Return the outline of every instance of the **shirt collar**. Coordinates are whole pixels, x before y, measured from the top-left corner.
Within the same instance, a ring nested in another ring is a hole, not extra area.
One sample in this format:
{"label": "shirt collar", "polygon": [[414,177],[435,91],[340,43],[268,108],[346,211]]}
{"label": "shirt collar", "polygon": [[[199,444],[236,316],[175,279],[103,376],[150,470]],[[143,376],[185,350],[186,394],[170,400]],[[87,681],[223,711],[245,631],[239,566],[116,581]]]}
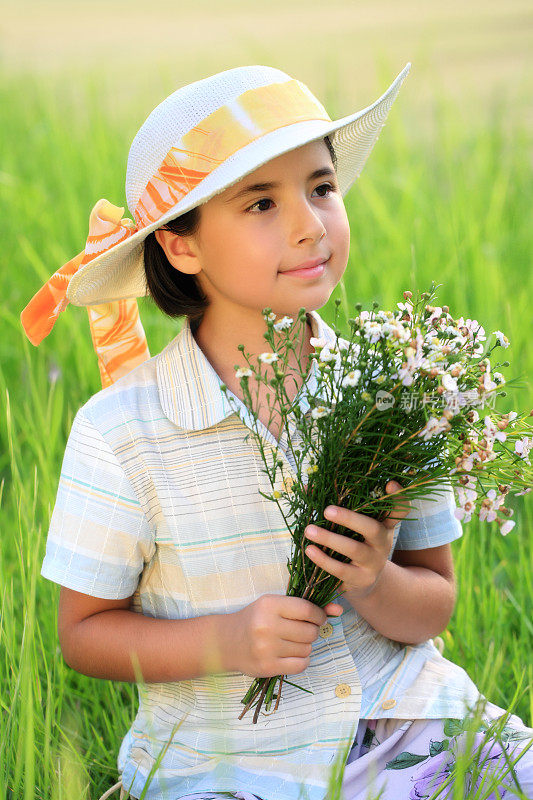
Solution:
{"label": "shirt collar", "polygon": [[[162,409],[167,418],[180,427],[191,430],[199,430],[213,426],[237,410],[230,405],[220,387],[223,382],[195,340],[191,330],[189,319],[186,317],[181,331],[161,352],[156,358],[157,382]],[[307,315],[314,337],[324,339],[329,346],[335,342],[335,333],[324,321],[316,311],[309,311]],[[316,391],[316,359],[312,359],[309,377],[300,391],[301,397],[299,404],[304,414],[310,407],[306,397],[307,392]],[[243,421],[250,421],[250,415],[242,401],[233,394],[228,387],[227,391],[236,406]]]}

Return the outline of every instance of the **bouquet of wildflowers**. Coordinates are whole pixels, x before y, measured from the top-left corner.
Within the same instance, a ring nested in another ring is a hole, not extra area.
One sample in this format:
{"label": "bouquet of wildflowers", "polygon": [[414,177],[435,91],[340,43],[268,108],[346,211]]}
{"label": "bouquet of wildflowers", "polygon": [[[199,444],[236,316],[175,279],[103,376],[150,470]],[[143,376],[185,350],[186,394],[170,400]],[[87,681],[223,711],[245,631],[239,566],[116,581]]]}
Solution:
{"label": "bouquet of wildflowers", "polygon": [[[391,513],[399,495],[409,501],[453,487],[457,501],[456,516],[466,524],[476,512],[480,519],[496,523],[504,536],[514,527],[513,509],[506,505],[509,494],[523,495],[531,491],[533,472],[529,455],[533,445],[533,427],[527,418],[533,413],[497,412],[496,396],[505,397],[504,384],[511,385],[491,364],[493,350],[510,346],[504,333],[495,330],[490,349],[483,328],[476,320],[451,317],[448,307],[434,306],[435,286],[414,301],[411,291],[406,291],[396,313],[382,311],[374,301],[372,311],[361,310],[361,303],[354,305],[359,315],[349,319],[350,337],[342,338],[336,324],[340,300],[335,300],[334,345],[312,337],[317,390],[307,394],[308,412],[302,410],[298,394],[292,402],[286,390],[293,373],[288,367],[290,351],[301,345],[306,318],[305,308],[299,310],[297,323],[287,317],[277,321],[270,308],[262,310],[267,327],[264,337],[273,349],[259,355],[255,368],[241,345],[248,367],[235,367],[246,405],[257,424],[257,389],[255,401],[250,390],[250,376],[255,375],[255,384],[271,387],[276,401],[270,405],[270,422],[275,409],[280,416],[281,431],[287,430],[287,448],[296,466],[297,480],[287,474],[277,448],[270,447],[256,424],[252,432],[258,444],[273,493],[261,495],[277,503],[293,541],[286,595],[302,597],[322,607],[339,595],[340,580],[314,564],[305,553],[305,529],[310,523],[364,541],[364,536],[324,519],[323,510],[332,503],[381,520]],[[278,709],[284,676],[255,678],[243,700],[242,716],[255,704],[254,723],[263,704],[268,712],[274,698]],[[384,491],[390,479],[403,487],[391,495]],[[327,555],[347,562],[347,557],[321,547]],[[510,365],[505,360],[493,366],[504,369]],[[299,377],[303,383],[308,377],[300,368]],[[275,346],[274,331],[279,335]]]}

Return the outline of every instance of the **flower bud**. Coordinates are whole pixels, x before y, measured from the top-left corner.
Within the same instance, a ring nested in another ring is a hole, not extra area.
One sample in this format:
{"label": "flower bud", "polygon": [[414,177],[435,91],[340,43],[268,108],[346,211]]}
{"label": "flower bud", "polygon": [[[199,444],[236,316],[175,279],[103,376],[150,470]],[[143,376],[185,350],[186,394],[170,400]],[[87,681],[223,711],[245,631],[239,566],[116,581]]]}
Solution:
{"label": "flower bud", "polygon": [[412,298],[412,292],[408,290],[407,290],[403,292],[404,301]]}
{"label": "flower bud", "polygon": [[449,307],[447,305],[443,305],[445,306],[442,306],[442,311],[446,314],[450,313],[449,312]]}

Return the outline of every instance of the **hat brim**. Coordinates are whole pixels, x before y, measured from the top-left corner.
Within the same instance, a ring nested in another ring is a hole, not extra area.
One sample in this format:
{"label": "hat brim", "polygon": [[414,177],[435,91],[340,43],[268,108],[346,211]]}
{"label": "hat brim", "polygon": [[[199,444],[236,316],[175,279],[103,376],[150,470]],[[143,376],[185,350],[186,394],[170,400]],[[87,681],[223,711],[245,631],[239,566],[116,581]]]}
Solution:
{"label": "hat brim", "polygon": [[217,167],[180,201],[157,220],[87,263],[73,275],[67,288],[67,298],[73,305],[85,306],[144,296],[148,294],[144,268],[144,241],[148,235],[166,223],[217,195],[272,159],[296,148],[329,135],[337,157],[337,179],[341,193],[344,197],[359,175],[381,131],[401,85],[412,65],[409,61],[381,97],[368,107],[335,121],[313,120],[295,123],[275,130],[255,140],[239,150]]}

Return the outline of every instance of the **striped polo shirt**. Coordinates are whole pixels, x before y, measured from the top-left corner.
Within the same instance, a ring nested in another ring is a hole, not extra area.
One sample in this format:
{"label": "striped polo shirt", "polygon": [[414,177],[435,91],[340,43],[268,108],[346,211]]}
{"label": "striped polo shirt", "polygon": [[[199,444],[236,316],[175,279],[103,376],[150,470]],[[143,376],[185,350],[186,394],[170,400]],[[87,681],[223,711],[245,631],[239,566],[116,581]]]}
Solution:
{"label": "striped polo shirt", "polygon": [[[238,611],[265,593],[285,595],[292,538],[278,505],[261,494],[273,493],[253,430],[260,432],[263,447],[283,460],[285,475],[297,477],[287,438],[298,436],[294,427],[284,430],[279,442],[228,388],[230,403],[221,390],[222,381],[195,340],[187,318],[180,332],[162,351],[89,399],[76,413],[67,442],[41,572],[44,577],[77,591],[105,599],[133,596],[132,611],[155,618],[176,619]],[[251,678],[239,672],[226,672],[182,681],[139,684],[139,710],[120,747],[117,766],[124,785],[138,798],[160,752],[169,745],[146,793],[146,800],[176,799],[195,792],[249,791],[267,800],[325,799],[329,774],[338,752],[353,741],[359,719],[387,717],[408,719],[462,717],[480,694],[464,669],[444,658],[431,641],[409,646],[382,636],[341,597],[344,614],[328,621],[313,644],[309,667],[289,679],[309,692],[285,684],[277,711],[252,723],[252,711],[238,719]],[[435,497],[413,501],[409,515],[396,525],[389,560],[395,548],[411,550],[440,546],[463,535],[451,488]],[[308,376],[296,399],[304,413],[311,408],[306,396],[317,391],[316,360],[312,360]],[[315,310],[307,314],[314,335],[333,345],[336,335]]]}

